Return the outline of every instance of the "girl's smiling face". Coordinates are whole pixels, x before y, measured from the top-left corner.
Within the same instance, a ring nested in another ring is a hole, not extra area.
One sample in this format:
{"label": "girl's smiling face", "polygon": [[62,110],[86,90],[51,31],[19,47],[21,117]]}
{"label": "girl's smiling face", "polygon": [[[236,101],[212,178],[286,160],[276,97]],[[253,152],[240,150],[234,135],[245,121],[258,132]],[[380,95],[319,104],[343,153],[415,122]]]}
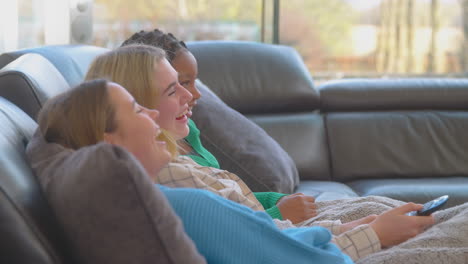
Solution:
{"label": "girl's smiling face", "polygon": [[167,149],[165,141],[158,141],[157,136],[162,132],[157,122],[160,116],[158,111],[148,109],[139,105],[125,88],[115,83],[108,83],[108,90],[110,101],[115,110],[115,117],[116,129],[112,132],[108,132],[104,134],[104,141],[123,147],[133,154],[141,163],[151,177],[155,177],[162,167],[170,161],[171,155]]}
{"label": "girl's smiling face", "polygon": [[184,138],[188,135],[189,131],[188,124],[188,119],[191,114],[189,104],[192,100],[192,96],[190,92],[182,86],[180,84],[178,80],[178,74],[175,69],[171,66],[167,60],[162,60],[158,65],[154,71],[153,85],[159,90],[159,97],[158,101],[155,105],[160,114],[158,122],[161,127],[171,133],[177,141],[178,140]]}
{"label": "girl's smiling face", "polygon": [[180,84],[192,94],[192,100],[188,103],[190,112],[189,110],[188,118],[192,115],[192,108],[196,105],[197,101],[201,96],[200,91],[196,88],[195,81],[198,76],[198,69],[197,62],[195,58],[191,52],[185,49],[180,49],[175,57],[172,62],[172,65],[178,73],[178,79]]}

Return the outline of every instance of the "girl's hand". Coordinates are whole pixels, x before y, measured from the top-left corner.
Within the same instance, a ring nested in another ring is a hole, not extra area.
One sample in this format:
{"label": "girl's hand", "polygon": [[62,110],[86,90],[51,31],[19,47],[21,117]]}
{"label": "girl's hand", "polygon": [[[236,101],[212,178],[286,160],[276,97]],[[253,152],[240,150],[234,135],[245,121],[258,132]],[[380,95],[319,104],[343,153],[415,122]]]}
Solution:
{"label": "girl's hand", "polygon": [[383,213],[376,218],[370,225],[374,229],[380,240],[382,248],[393,246],[403,242],[419,234],[429,227],[434,224],[434,220],[432,216],[407,216],[406,213],[419,210],[423,208],[423,205],[411,203],[406,204]]}
{"label": "girl's hand", "polygon": [[317,214],[317,207],[315,203],[315,198],[311,196],[307,196],[301,193],[294,194],[282,197],[276,204],[280,211],[283,219],[288,219],[294,224],[296,224],[316,216]]}

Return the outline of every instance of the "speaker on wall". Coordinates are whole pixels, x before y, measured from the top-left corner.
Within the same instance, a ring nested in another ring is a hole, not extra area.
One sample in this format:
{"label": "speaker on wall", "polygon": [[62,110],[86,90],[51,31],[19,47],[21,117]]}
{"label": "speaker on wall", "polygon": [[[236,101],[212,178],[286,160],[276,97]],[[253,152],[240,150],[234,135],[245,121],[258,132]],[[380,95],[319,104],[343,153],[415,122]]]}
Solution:
{"label": "speaker on wall", "polygon": [[80,0],[76,1],[71,1],[76,3],[70,5],[70,43],[75,44],[88,44],[91,42],[93,34],[93,0]]}

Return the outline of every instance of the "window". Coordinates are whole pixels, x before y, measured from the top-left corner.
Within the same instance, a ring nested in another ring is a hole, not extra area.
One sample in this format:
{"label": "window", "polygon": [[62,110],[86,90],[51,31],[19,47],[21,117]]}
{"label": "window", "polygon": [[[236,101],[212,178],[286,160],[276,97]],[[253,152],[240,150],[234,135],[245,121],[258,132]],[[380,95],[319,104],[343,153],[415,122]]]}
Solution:
{"label": "window", "polygon": [[186,41],[193,40],[238,40],[261,41],[262,25],[262,0],[160,0],[156,1],[144,0],[119,1],[111,0],[95,0],[94,23],[94,44],[107,47],[116,47],[135,32],[141,30],[151,30],[158,28],[167,32],[171,32],[178,38]]}
{"label": "window", "polygon": [[305,62],[316,79],[333,79],[343,77],[366,76],[370,77],[389,76],[454,76],[468,70],[466,67],[467,41],[462,33],[468,29],[468,17],[463,18],[461,10],[468,10],[468,1],[448,0],[334,0],[323,1],[317,0],[290,0],[281,2],[280,29],[280,43],[293,46],[301,53]]}
{"label": "window", "polygon": [[[116,47],[136,31],[158,28],[172,33],[182,40],[243,40],[282,44],[294,47],[302,56],[315,80],[325,80],[346,77],[429,76],[461,77],[468,71],[468,0],[259,0],[7,0],[0,11],[0,51],[52,44],[84,43],[111,48]],[[75,11],[85,3],[92,7],[82,15]],[[81,26],[74,28],[76,14],[80,15]]]}

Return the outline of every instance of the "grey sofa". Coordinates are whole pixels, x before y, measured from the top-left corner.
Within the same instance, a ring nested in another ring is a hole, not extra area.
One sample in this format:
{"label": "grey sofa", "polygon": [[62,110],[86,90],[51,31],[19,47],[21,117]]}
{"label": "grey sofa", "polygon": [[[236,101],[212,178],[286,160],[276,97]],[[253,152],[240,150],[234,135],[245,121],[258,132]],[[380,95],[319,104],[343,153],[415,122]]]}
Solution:
{"label": "grey sofa", "polygon": [[[200,80],[231,107],[260,126],[286,150],[297,168],[300,182],[291,181],[292,191],[310,194],[321,200],[373,195],[382,195],[406,201],[423,202],[444,194],[451,195],[448,207],[468,201],[468,139],[464,138],[468,127],[468,79],[393,79],[371,80],[359,79],[335,81],[316,86],[298,54],[292,48],[247,42],[206,41],[188,43],[189,48],[198,60]],[[1,230],[10,236],[0,239],[1,256],[16,263],[71,263],[71,259],[53,214],[45,201],[30,170],[24,160],[24,148],[35,127],[34,119],[39,109],[48,98],[79,83],[91,60],[106,49],[88,46],[47,46],[7,53],[0,55],[0,94],[2,98],[1,119],[0,140],[9,144],[1,144],[0,186],[2,198],[9,203],[2,203],[0,218],[10,225],[2,225]],[[254,185],[254,191],[285,190],[276,185]],[[209,143],[204,142],[209,150],[218,153]],[[243,177],[242,172],[233,171]],[[200,126],[202,133],[206,127]],[[14,103],[19,109],[7,101]]]}
{"label": "grey sofa", "polygon": [[249,43],[211,42],[194,42],[189,46],[199,62],[199,78],[227,103],[266,130],[292,157],[299,171],[300,183],[295,191],[307,193],[322,199],[330,199],[371,195],[382,195],[405,201],[424,202],[444,194],[451,195],[449,206],[468,202],[468,140],[464,133],[468,127],[468,79],[352,79],[329,82],[316,87],[295,51]]}

